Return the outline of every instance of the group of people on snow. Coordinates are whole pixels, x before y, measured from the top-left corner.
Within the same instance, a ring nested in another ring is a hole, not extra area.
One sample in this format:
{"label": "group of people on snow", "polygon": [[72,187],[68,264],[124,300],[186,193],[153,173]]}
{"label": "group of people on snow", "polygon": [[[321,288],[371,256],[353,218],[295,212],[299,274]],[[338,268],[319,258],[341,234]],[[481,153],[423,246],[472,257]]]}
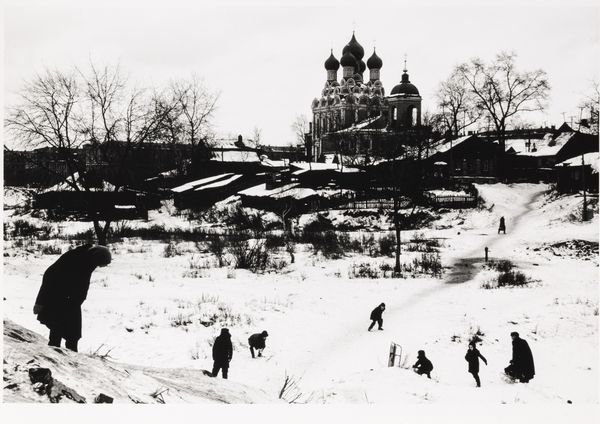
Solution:
{"label": "group of people on snow", "polygon": [[[107,247],[85,244],[65,253],[45,271],[42,282],[33,310],[40,322],[49,328],[49,346],[60,347],[64,338],[66,348],[77,352],[78,341],[81,337],[82,321],[81,306],[86,299],[92,273],[98,267],[102,267],[111,263],[111,253]],[[512,358],[509,365],[504,371],[510,377],[525,383],[531,380],[535,374],[533,356],[527,342],[519,337],[518,332],[512,332]],[[221,370],[223,378],[227,378],[230,363],[233,356],[233,347],[229,330],[223,327],[219,336],[215,339],[212,349],[213,362],[212,376],[216,377]],[[478,387],[482,386],[479,376],[479,358],[487,365],[487,361],[477,348],[474,342],[470,342],[465,358],[468,363],[468,372],[472,374]],[[252,335],[247,339],[252,358],[261,357],[266,346],[267,330]],[[420,375],[425,375],[430,379],[433,366],[423,350],[419,350],[413,370]],[[370,314],[371,323],[368,328],[370,332],[377,323],[379,330],[383,330],[383,313],[386,308],[385,303],[380,303]]]}
{"label": "group of people on snow", "polygon": [[[529,382],[535,376],[535,370],[532,352],[528,344],[525,340],[520,338],[518,332],[511,332],[512,344],[512,358],[504,371],[506,375],[513,379],[525,383]],[[468,363],[468,372],[472,375],[475,380],[477,387],[481,387],[481,383],[479,375],[479,358],[487,365],[487,360],[480,352],[477,348],[475,339],[469,343],[465,358]],[[425,375],[431,379],[430,373],[433,369],[433,364],[426,356],[424,350],[417,351],[417,360],[412,368],[418,375]],[[383,330],[383,320],[382,315],[385,310],[385,303],[382,303],[373,309],[370,315],[371,324],[368,329],[369,333],[377,322],[379,330]]]}

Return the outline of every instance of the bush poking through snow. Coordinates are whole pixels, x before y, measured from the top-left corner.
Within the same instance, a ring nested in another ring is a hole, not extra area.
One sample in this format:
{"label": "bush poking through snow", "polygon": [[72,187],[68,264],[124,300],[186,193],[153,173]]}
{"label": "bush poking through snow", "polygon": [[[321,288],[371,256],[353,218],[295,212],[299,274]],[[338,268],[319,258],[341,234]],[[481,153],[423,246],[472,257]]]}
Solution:
{"label": "bush poking through snow", "polygon": [[218,261],[219,267],[223,267],[225,265],[224,256],[226,252],[227,244],[224,238],[218,236],[209,240],[207,244],[210,252],[215,255]]}
{"label": "bush poking through snow", "polygon": [[278,398],[283,400],[290,404],[303,403],[307,403],[311,401],[312,396],[305,396],[299,387],[299,383],[302,379],[291,376],[285,374],[285,375],[283,384],[279,392]]}
{"label": "bush poking through snow", "polygon": [[371,264],[367,262],[358,264],[353,263],[349,271],[349,278],[366,278],[373,279],[380,278],[381,275],[378,269],[371,267]]}
{"label": "bush poking through snow", "polygon": [[395,253],[396,249],[396,238],[394,233],[389,233],[379,238],[378,242],[379,246],[379,251],[383,256],[393,257]]}
{"label": "bush poking through snow", "polygon": [[501,260],[499,261],[491,261],[487,263],[488,267],[502,273],[508,272],[512,270],[515,266],[510,260]]}
{"label": "bush poking through snow", "polygon": [[431,275],[435,277],[441,277],[443,269],[439,253],[423,253],[418,257],[414,258],[410,264],[402,264],[403,271],[413,274],[424,274]]}
{"label": "bush poking through snow", "polygon": [[523,286],[528,283],[528,278],[522,272],[518,271],[509,271],[507,272],[503,272],[499,274],[497,279],[498,287],[513,286]]}
{"label": "bush poking through snow", "polygon": [[248,269],[254,272],[263,271],[265,270],[269,261],[269,252],[266,247],[266,242],[263,240],[238,240],[236,241],[232,241],[228,249],[229,252],[233,258],[235,268]]}
{"label": "bush poking through snow", "polygon": [[176,244],[174,241],[169,241],[167,245],[165,246],[164,250],[163,255],[165,258],[169,258],[177,256],[181,254],[181,253]]}

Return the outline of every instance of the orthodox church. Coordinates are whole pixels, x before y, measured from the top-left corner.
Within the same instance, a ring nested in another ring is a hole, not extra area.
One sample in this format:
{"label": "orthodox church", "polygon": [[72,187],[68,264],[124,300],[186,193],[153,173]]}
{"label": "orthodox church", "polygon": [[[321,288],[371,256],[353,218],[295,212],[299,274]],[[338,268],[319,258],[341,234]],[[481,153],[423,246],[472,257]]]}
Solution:
{"label": "orthodox church", "polygon": [[[326,72],[326,80],[320,97],[313,100],[311,105],[313,116],[308,148],[312,159],[322,161],[335,154],[374,155],[382,154],[409,132],[413,132],[421,126],[421,97],[416,86],[411,83],[405,66],[400,83],[394,86],[388,96],[380,79],[383,62],[374,49],[372,55],[364,62],[364,50],[353,33],[352,38],[343,49],[340,61],[335,57],[332,50],[324,65]],[[338,74],[341,67],[342,74],[338,81]],[[365,73],[368,67],[368,80]]]}

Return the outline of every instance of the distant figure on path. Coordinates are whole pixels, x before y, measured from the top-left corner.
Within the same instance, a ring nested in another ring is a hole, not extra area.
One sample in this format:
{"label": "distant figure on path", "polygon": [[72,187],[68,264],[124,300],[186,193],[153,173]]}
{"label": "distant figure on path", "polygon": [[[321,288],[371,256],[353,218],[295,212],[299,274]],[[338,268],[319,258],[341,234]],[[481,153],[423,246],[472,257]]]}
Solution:
{"label": "distant figure on path", "polygon": [[370,319],[373,320],[368,329],[368,331],[371,331],[375,324],[376,322],[378,325],[378,330],[383,330],[382,324],[383,324],[382,314],[385,309],[385,303],[382,303],[374,309],[373,310],[370,315]]}
{"label": "distant figure on path", "polygon": [[531,350],[528,344],[525,340],[520,338],[518,332],[511,332],[512,342],[512,359],[509,366],[505,369],[505,373],[512,378],[517,379],[522,383],[526,383],[534,377],[535,373],[534,361]]}
{"label": "distant figure on path", "polygon": [[254,349],[258,350],[258,357],[262,357],[262,353],[266,346],[266,338],[268,337],[268,333],[266,330],[259,333],[253,334],[249,337],[248,341],[252,358],[255,358],[255,354]]}
{"label": "distant figure on path", "polygon": [[424,350],[418,350],[417,361],[413,366],[413,370],[420,375],[426,374],[428,378],[432,379],[431,378],[430,374],[433,369],[433,366],[430,360],[426,358]]}
{"label": "distant figure on path", "polygon": [[59,347],[64,338],[66,348],[76,352],[78,341],[82,335],[82,319],[81,306],[87,297],[91,276],[96,267],[111,264],[111,254],[107,247],[99,245],[95,246],[88,244],[78,247],[65,253],[45,271],[41,287],[35,302],[33,313],[37,315],[37,319],[49,328],[49,345]]}
{"label": "distant figure on path", "polygon": [[227,328],[223,328],[220,335],[216,337],[213,345],[212,354],[214,362],[212,372],[212,377],[217,377],[219,370],[222,370],[222,377],[227,380],[228,376],[228,372],[229,364],[232,358],[233,352],[233,348],[231,340],[231,336]]}
{"label": "distant figure on path", "polygon": [[465,359],[468,363],[468,372],[472,374],[476,382],[477,387],[481,387],[480,379],[478,374],[479,372],[479,358],[481,358],[487,366],[487,360],[479,351],[476,347],[476,342],[470,342],[468,348]]}
{"label": "distant figure on path", "polygon": [[506,234],[506,232],[505,217],[504,219],[503,215],[500,219],[500,221],[498,229],[498,234],[500,234],[500,232],[504,232],[502,233]]}

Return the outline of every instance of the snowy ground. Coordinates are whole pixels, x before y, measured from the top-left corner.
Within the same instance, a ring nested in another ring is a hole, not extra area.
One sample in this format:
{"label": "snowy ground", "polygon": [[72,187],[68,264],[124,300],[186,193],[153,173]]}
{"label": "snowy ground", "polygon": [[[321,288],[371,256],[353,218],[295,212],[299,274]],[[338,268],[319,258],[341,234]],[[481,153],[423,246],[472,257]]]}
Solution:
{"label": "snowy ground", "polygon": [[[336,261],[314,256],[307,246],[299,246],[295,263],[276,273],[257,275],[248,271],[208,268],[190,278],[190,263],[212,260],[189,243],[178,243],[179,255],[167,258],[163,255],[165,243],[135,239],[113,245],[113,264],[95,272],[84,310],[82,352],[108,353],[114,361],[153,367],[211,368],[210,344],[223,324],[230,328],[236,349],[230,370],[230,380],[257,388],[276,399],[286,374],[298,381],[299,400],[317,403],[446,403],[467,402],[481,404],[524,403],[598,403],[598,253],[585,260],[570,250],[552,251],[550,244],[577,239],[598,243],[598,218],[583,224],[573,216],[582,200],[578,196],[546,197],[546,186],[534,184],[504,185],[479,185],[487,209],[446,212],[428,228],[402,234],[407,240],[416,232],[442,240],[441,258],[446,268],[444,278],[373,279],[348,279],[351,263],[393,261],[352,254]],[[47,330],[37,322],[31,310],[44,271],[58,256],[31,254],[5,241],[4,276],[4,317],[46,336]],[[531,345],[536,365],[536,376],[528,385],[507,383],[501,373],[511,357],[510,331],[518,331]],[[512,260],[533,282],[522,288],[484,290],[480,285],[494,277],[494,272],[483,267],[483,248],[488,246],[491,258]],[[413,363],[418,349],[424,349],[435,366],[431,380],[416,375],[407,368],[387,368],[390,341],[402,345],[404,367]],[[490,364],[481,366],[482,389],[475,388],[464,358],[469,338],[476,332],[483,333],[480,350]],[[247,349],[247,336],[265,329],[270,333],[264,358],[252,359]],[[384,332],[366,332],[370,310],[385,301]],[[507,235],[495,234],[500,215],[506,217]],[[163,211],[152,219],[175,225],[177,220]],[[5,220],[14,219],[12,210],[5,212]],[[375,228],[386,228],[386,223],[379,219]],[[218,324],[205,326],[213,319]]]}

